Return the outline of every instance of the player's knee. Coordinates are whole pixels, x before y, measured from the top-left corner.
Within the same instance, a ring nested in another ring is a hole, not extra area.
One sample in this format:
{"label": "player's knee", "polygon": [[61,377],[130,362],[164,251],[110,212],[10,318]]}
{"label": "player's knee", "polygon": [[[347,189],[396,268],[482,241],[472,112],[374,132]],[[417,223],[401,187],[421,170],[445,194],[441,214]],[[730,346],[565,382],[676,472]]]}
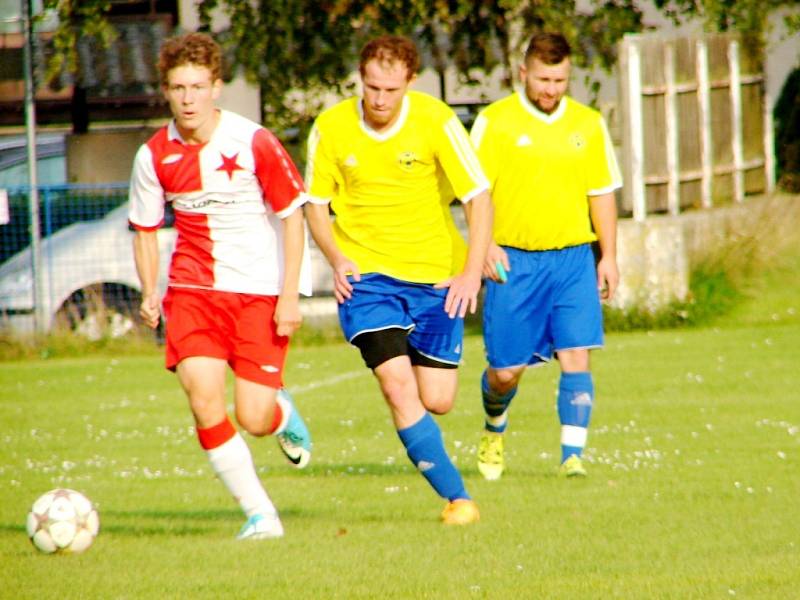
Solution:
{"label": "player's knee", "polygon": [[438,394],[432,398],[429,397],[423,398],[423,404],[428,411],[437,415],[443,415],[449,413],[454,404],[454,398],[451,396],[443,394]]}
{"label": "player's knee", "polygon": [[517,387],[521,374],[520,372],[512,369],[500,369],[498,370],[494,370],[490,373],[489,382],[492,389],[496,392],[504,394]]}
{"label": "player's knee", "polygon": [[241,428],[251,435],[257,437],[262,437],[271,433],[271,425],[272,419],[263,414],[250,411],[244,411],[236,410],[236,419]]}
{"label": "player's knee", "polygon": [[392,375],[385,375],[379,377],[381,390],[387,402],[394,406],[399,406],[403,404],[406,399],[417,395],[416,386],[412,377],[400,377]]}
{"label": "player's knee", "polygon": [[589,371],[590,367],[590,353],[588,349],[575,349],[571,350],[561,350],[557,352],[557,357],[559,361],[562,371],[567,372],[576,372]]}
{"label": "player's knee", "polygon": [[212,427],[222,422],[227,416],[224,405],[224,401],[221,403],[215,399],[202,396],[191,395],[189,399],[189,405],[198,427],[203,428],[207,428]]}

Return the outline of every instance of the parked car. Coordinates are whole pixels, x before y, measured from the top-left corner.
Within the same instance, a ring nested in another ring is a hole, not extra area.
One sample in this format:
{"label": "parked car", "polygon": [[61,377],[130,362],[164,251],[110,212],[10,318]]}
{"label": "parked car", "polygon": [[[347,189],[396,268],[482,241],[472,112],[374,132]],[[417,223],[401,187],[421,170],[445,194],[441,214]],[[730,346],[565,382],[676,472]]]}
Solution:
{"label": "parked car", "polygon": [[[61,328],[77,331],[92,340],[106,335],[116,337],[124,335],[142,325],[138,315],[141,292],[132,254],[133,233],[128,226],[128,206],[126,202],[111,211],[101,219],[74,223],[43,239],[40,246],[42,269],[42,299],[43,330],[52,331]],[[0,329],[8,329],[15,333],[32,333],[34,329],[33,273],[31,263],[31,251],[29,247],[14,255],[0,266]],[[160,286],[165,289],[168,260],[176,240],[176,232],[171,226],[160,229],[158,236],[161,257]]]}
{"label": "parked car", "polygon": [[[71,330],[91,339],[123,336],[144,327],[138,314],[141,297],[141,290],[132,254],[133,233],[128,224],[128,203],[124,202],[100,219],[74,223],[43,239],[41,244],[43,331]],[[30,248],[25,248],[0,265],[0,330],[16,334],[31,334],[34,330],[33,280]],[[315,297],[301,301],[301,308],[307,317],[329,316],[335,313],[336,302],[332,297],[332,281],[329,268],[318,248],[312,242],[310,249]],[[159,286],[163,294],[166,288],[169,261],[177,235],[168,211],[165,226],[158,231],[160,261]]]}

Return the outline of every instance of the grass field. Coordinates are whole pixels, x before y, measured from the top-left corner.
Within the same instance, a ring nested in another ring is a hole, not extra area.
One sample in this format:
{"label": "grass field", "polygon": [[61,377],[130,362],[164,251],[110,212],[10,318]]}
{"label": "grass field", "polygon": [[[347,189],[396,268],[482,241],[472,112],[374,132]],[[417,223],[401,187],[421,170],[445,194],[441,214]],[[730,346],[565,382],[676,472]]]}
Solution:
{"label": "grass field", "polygon": [[[213,476],[195,440],[184,398],[173,376],[162,369],[160,354],[0,363],[0,598],[634,598],[798,598],[800,587],[800,474],[800,258],[756,281],[751,300],[709,328],[609,335],[606,349],[593,355],[598,398],[589,439],[589,478],[577,481],[557,478],[558,434],[554,392],[558,370],[548,367],[530,372],[514,402],[507,446],[508,472],[500,482],[484,482],[474,466],[481,417],[477,384],[483,365],[480,338],[469,337],[456,410],[440,420],[449,447],[483,513],[479,525],[448,529],[437,522],[442,503],[410,467],[372,379],[355,351],[342,344],[293,349],[287,380],[316,437],[312,465],[303,472],[287,467],[273,439],[250,440],[264,483],[281,512],[287,536],[280,540],[243,543],[232,540],[243,520],[239,510]],[[102,530],[93,547],[81,556],[46,556],[36,553],[24,532],[25,513],[38,494],[61,485],[84,491],[100,508]]]}

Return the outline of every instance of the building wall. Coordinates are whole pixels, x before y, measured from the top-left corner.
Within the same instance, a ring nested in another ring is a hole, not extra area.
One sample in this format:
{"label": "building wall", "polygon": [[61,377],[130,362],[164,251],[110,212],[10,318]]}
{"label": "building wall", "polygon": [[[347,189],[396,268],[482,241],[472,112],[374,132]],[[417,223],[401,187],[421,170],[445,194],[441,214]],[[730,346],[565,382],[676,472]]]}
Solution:
{"label": "building wall", "polygon": [[67,183],[113,183],[129,181],[133,162],[137,150],[155,131],[155,127],[140,127],[135,129],[93,131],[83,134],[70,134],[66,135]]}

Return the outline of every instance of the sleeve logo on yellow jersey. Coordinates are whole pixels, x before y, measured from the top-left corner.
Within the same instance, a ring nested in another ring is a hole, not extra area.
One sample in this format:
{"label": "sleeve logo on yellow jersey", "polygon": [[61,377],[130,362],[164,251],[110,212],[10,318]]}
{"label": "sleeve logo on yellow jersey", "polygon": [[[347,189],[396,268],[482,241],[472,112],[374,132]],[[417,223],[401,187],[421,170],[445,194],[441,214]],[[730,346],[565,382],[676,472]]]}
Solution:
{"label": "sleeve logo on yellow jersey", "polygon": [[532,142],[530,138],[527,134],[522,134],[522,136],[521,134],[517,140],[516,145],[516,146],[521,147],[528,146],[532,145]]}
{"label": "sleeve logo on yellow jersey", "polygon": [[398,154],[397,160],[399,165],[401,169],[405,171],[409,171],[413,170],[416,162],[418,162],[418,157],[414,152],[410,151],[405,151]]}
{"label": "sleeve logo on yellow jersey", "polygon": [[582,149],[586,145],[586,141],[581,133],[576,132],[571,135],[569,139],[570,144],[577,150]]}

